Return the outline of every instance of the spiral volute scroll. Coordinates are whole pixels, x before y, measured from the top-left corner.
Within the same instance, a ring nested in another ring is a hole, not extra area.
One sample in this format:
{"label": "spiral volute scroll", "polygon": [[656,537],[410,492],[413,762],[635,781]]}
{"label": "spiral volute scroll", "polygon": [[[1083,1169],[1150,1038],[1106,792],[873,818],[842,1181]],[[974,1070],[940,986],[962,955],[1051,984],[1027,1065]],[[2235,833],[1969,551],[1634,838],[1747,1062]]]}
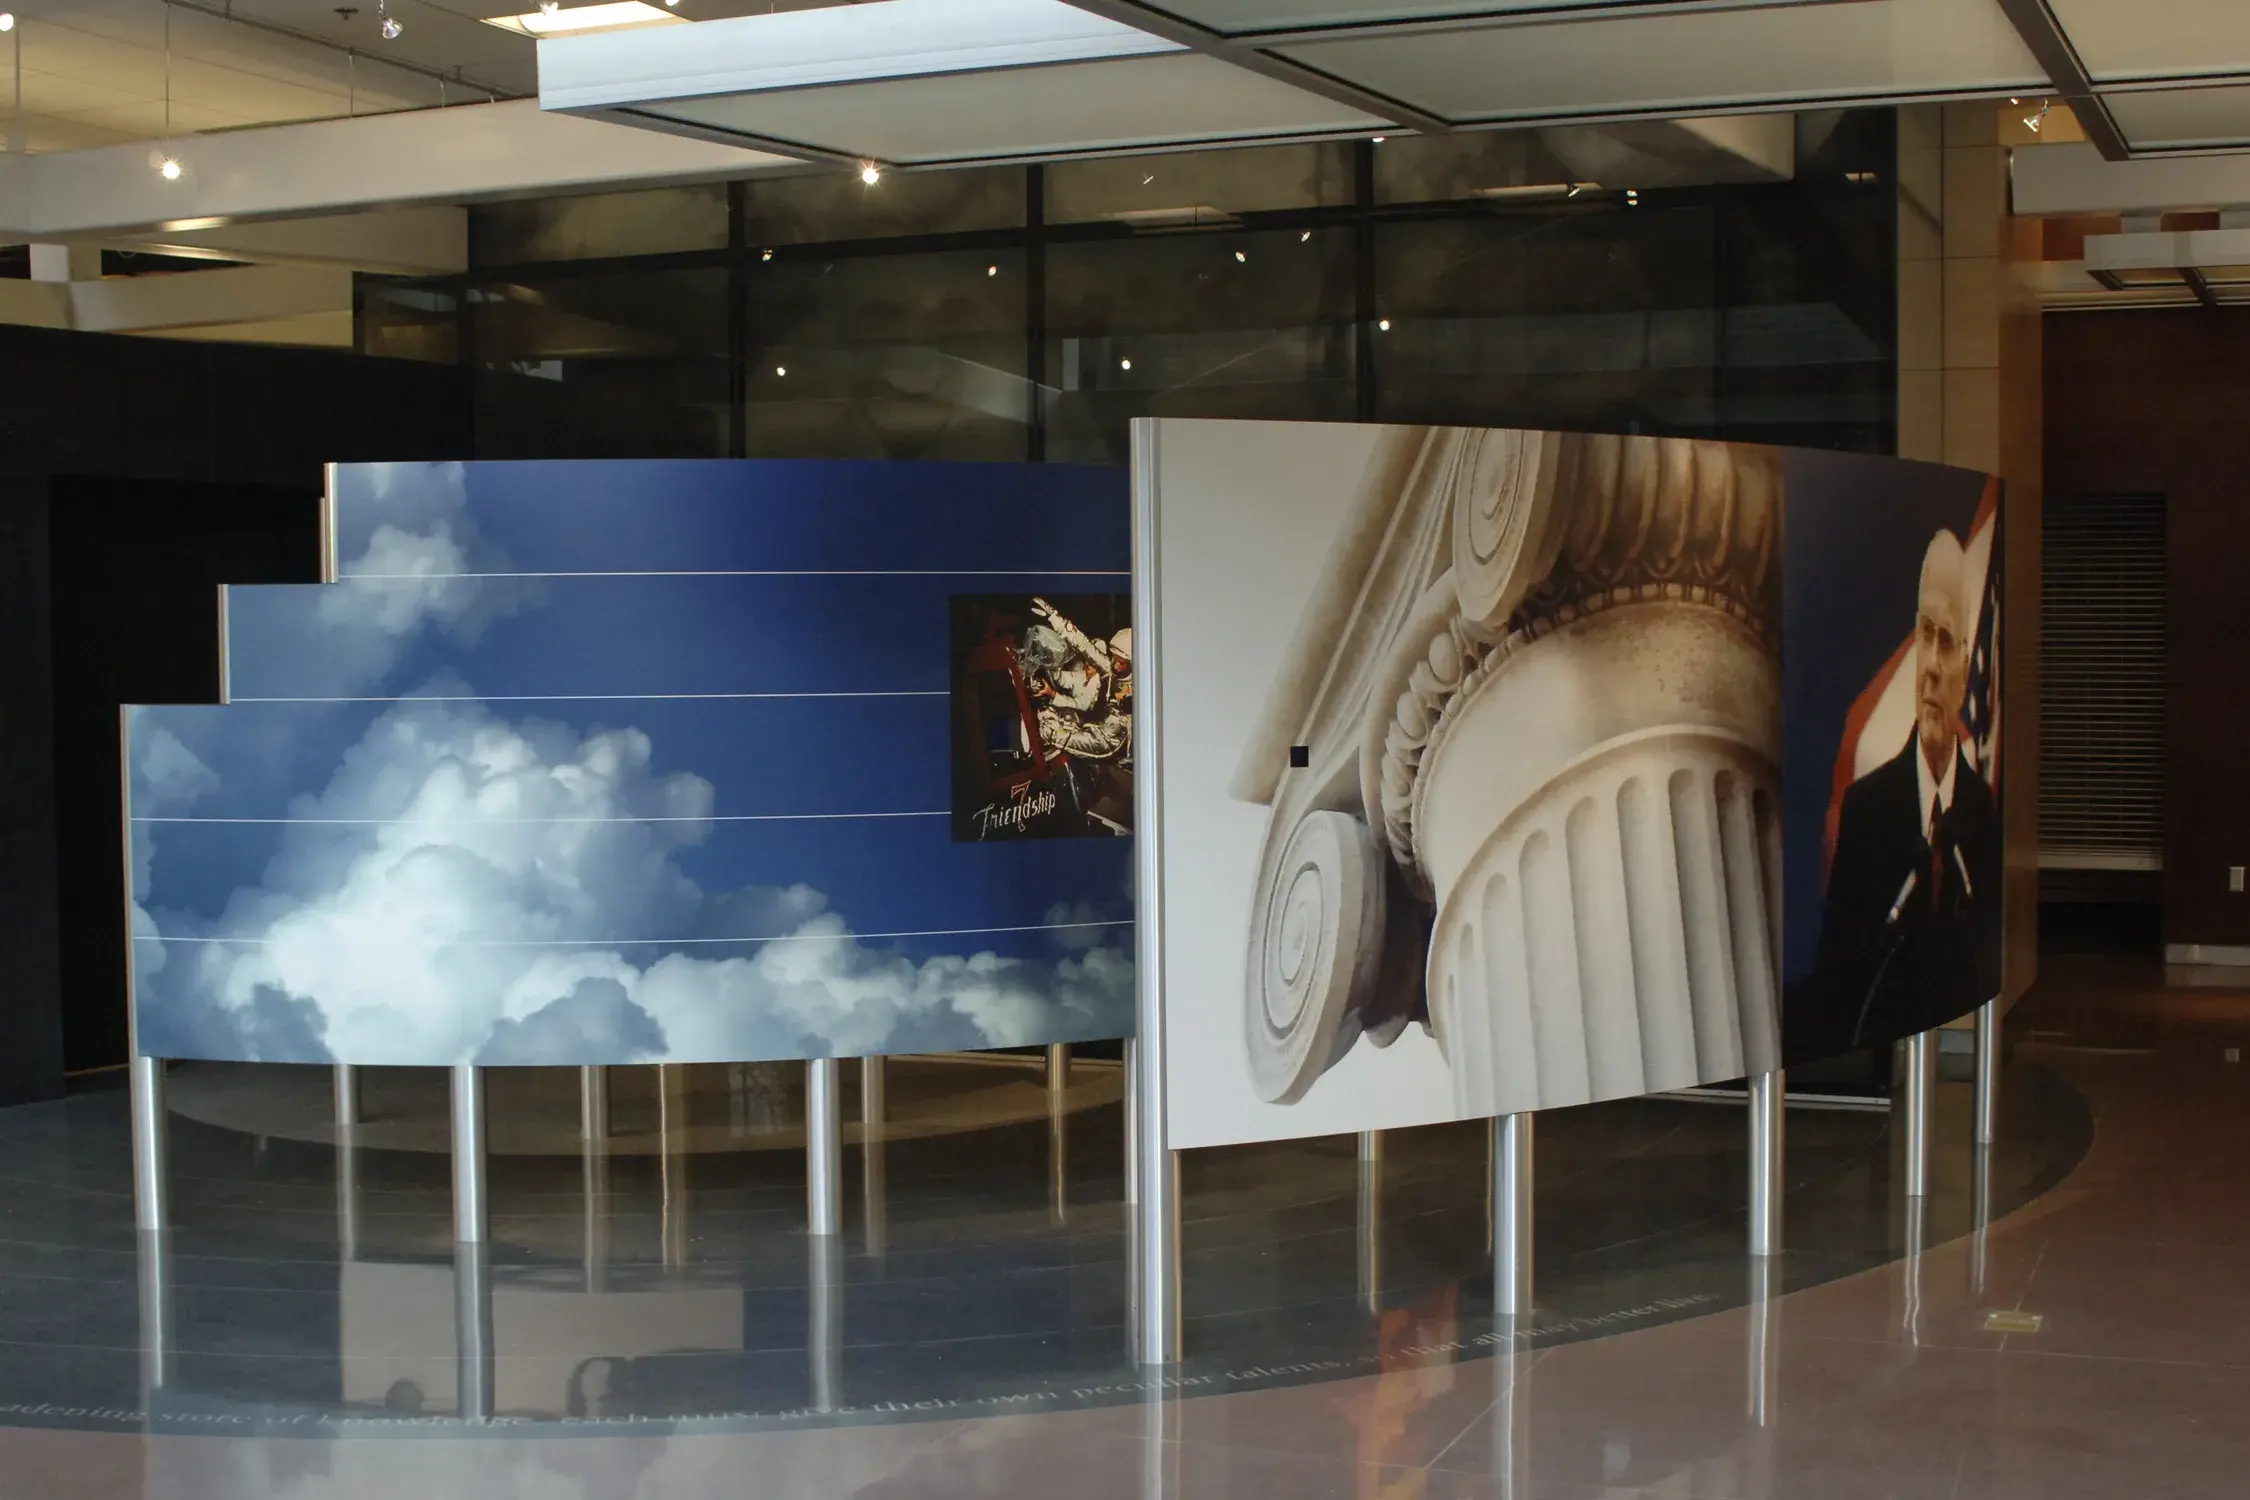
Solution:
{"label": "spiral volute scroll", "polygon": [[1319,809],[1305,814],[1292,831],[1262,886],[1265,898],[1252,923],[1248,965],[1251,993],[1245,1011],[1249,1059],[1257,1091],[1267,1102],[1292,1103],[1359,1037],[1359,1017],[1380,967],[1385,909],[1384,861],[1365,825],[1347,813]]}
{"label": "spiral volute scroll", "polygon": [[1519,431],[1461,432],[1450,486],[1452,574],[1463,627],[1471,634],[1490,641],[1507,623],[1526,591],[1548,574],[1563,527],[1557,516],[1554,483],[1557,461],[1571,439],[1555,434]]}

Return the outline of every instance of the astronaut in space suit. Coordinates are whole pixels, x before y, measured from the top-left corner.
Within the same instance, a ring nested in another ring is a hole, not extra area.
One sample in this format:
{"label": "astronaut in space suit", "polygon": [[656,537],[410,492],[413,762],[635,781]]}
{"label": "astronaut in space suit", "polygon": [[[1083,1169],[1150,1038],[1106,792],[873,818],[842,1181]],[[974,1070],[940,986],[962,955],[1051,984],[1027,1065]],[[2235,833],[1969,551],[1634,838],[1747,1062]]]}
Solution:
{"label": "astronaut in space suit", "polygon": [[1129,626],[1108,641],[1096,641],[1044,599],[1033,599],[1032,610],[1040,621],[1026,632],[1022,654],[1025,675],[1040,703],[1036,714],[1040,738],[1048,748],[1077,759],[1129,761],[1131,743],[1131,631]]}

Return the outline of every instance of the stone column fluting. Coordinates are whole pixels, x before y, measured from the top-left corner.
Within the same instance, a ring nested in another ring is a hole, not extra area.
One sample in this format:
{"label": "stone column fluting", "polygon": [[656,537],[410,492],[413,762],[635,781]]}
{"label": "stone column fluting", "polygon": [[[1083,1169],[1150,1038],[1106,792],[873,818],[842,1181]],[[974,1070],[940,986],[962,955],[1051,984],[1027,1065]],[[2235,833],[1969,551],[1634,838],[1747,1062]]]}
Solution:
{"label": "stone column fluting", "polygon": [[1779,467],[1771,449],[1691,440],[1400,428],[1369,471],[1335,560],[1367,581],[1356,597],[1308,608],[1292,657],[1252,748],[1291,734],[1314,748],[1311,765],[1260,785],[1248,758],[1236,780],[1274,805],[1252,916],[1245,1041],[1262,1096],[1295,1099],[1363,1034],[1385,1045],[1412,1019],[1428,1025],[1448,1057],[1459,1115],[1505,1114],[1723,1080],[1776,1065],[1779,991]]}

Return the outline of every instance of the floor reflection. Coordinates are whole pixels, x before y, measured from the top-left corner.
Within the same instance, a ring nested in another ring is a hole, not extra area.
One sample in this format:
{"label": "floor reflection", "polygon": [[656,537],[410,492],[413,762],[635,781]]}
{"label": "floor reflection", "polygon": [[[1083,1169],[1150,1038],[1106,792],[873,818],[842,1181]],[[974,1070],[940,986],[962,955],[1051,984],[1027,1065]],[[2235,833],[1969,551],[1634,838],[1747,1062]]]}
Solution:
{"label": "floor reflection", "polygon": [[[233,1423],[284,1433],[642,1431],[652,1422],[752,1431],[1140,1407],[1148,1385],[1131,1348],[1133,1280],[1115,1080],[1081,1057],[1058,1095],[1033,1068],[1014,1084],[1049,1104],[1033,1121],[893,1139],[862,1074],[845,1167],[859,1178],[841,1236],[806,1236],[801,1165],[783,1152],[711,1150],[704,1126],[735,1107],[662,1076],[617,1080],[620,1098],[645,1097],[660,1149],[624,1152],[591,1133],[575,1153],[493,1160],[494,1238],[477,1253],[452,1244],[444,1158],[366,1146],[367,1123],[331,1146],[175,1121],[179,1223],[160,1237],[135,1239],[123,1186],[123,1100],[101,1094],[0,1118],[16,1235],[0,1237],[0,1404],[18,1421],[190,1434]],[[1520,1411],[1547,1350],[1744,1305],[1752,1426],[1774,1412],[1779,1294],[1892,1262],[1909,1242],[1942,1245],[2057,1180],[2085,1138],[2074,1095],[2031,1072],[2010,1082],[2012,1107],[2050,1118],[1975,1170],[1943,1174],[1918,1239],[1895,1220],[1884,1120],[1861,1114],[1792,1119],[1791,1256],[1747,1283],[1741,1238],[1739,1111],[1662,1101],[1566,1112],[1542,1123],[1538,1184],[1541,1279],[1530,1315],[1496,1322],[1488,1244],[1489,1131],[1479,1124],[1208,1153],[1188,1176],[1183,1257],[1189,1360],[1165,1378],[1185,1396],[1252,1393],[1368,1376],[1343,1412],[1356,1467],[1413,1469],[1428,1416],[1475,1390],[1499,1412]],[[1915,1329],[1924,1261],[1909,1255],[1890,1281]],[[1488,1434],[1505,1475],[1519,1439],[1507,1427]],[[1078,1090],[1107,1087],[1107,1103],[1077,1108]]]}

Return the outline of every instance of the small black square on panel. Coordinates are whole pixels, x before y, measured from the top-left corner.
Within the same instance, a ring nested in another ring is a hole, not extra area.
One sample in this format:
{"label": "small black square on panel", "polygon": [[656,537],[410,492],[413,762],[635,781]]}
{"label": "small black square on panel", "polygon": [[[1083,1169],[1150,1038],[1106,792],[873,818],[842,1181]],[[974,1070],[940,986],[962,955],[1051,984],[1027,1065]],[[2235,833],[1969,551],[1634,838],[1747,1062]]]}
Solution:
{"label": "small black square on panel", "polygon": [[1289,754],[1289,763],[1292,768],[1309,768],[1309,745],[1299,744],[1291,746]]}

